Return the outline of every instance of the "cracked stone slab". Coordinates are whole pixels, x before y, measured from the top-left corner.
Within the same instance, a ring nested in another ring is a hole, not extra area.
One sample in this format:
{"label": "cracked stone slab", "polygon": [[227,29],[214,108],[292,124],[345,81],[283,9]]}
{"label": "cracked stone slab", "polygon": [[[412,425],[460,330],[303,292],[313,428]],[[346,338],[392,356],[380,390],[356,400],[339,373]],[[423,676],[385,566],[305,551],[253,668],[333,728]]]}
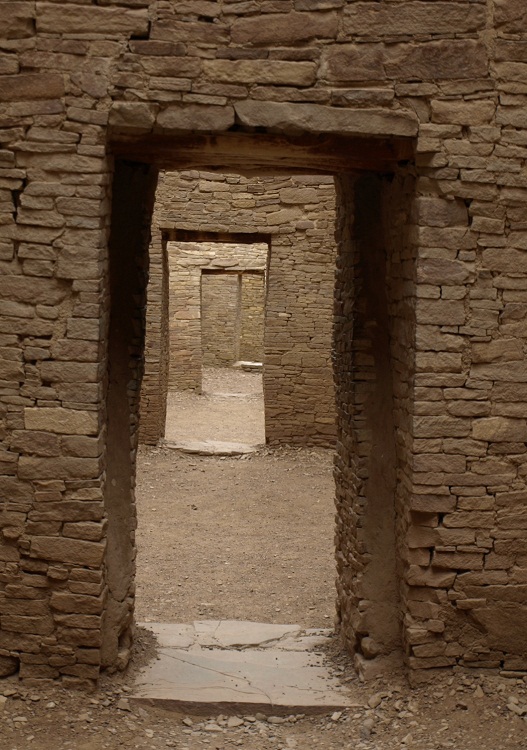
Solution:
{"label": "cracked stone slab", "polygon": [[351,701],[349,693],[331,673],[323,654],[313,652],[330,636],[331,630],[302,630],[296,625],[276,625],[236,621],[216,621],[210,620],[184,625],[149,622],[146,626],[154,632],[161,647],[156,660],[143,669],[136,680],[132,700],[195,713],[257,711],[286,715],[293,712],[322,713],[347,707]]}
{"label": "cracked stone slab", "polygon": [[257,451],[264,446],[261,445],[252,445],[244,443],[219,441],[214,440],[194,441],[186,441],[178,442],[163,440],[159,442],[163,447],[190,454],[203,455],[235,456],[249,454]]}

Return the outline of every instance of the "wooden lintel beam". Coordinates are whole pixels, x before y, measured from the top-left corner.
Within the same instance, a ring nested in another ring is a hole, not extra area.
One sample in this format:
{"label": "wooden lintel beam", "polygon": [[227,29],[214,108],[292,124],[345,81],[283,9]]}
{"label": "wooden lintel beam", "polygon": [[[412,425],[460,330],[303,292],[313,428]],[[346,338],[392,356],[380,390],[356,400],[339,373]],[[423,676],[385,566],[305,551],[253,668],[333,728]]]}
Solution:
{"label": "wooden lintel beam", "polygon": [[219,135],[184,135],[180,137],[157,135],[121,138],[112,142],[111,148],[117,158],[156,164],[162,169],[171,170],[193,169],[230,170],[246,173],[316,173],[331,174],[355,171],[382,172],[393,171],[399,162],[406,162],[413,159],[413,144],[410,138],[363,138],[322,135],[316,136],[286,137],[282,135],[231,132]]}

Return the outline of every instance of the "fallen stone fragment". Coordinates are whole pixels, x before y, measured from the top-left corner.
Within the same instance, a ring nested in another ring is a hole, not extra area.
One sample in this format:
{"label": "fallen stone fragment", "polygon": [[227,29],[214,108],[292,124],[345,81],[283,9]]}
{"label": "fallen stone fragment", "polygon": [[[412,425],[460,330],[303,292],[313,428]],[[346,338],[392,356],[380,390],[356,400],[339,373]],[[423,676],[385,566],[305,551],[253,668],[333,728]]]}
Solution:
{"label": "fallen stone fragment", "polygon": [[244,720],[236,716],[230,716],[227,721],[227,725],[229,728],[233,728],[238,727],[244,725]]}

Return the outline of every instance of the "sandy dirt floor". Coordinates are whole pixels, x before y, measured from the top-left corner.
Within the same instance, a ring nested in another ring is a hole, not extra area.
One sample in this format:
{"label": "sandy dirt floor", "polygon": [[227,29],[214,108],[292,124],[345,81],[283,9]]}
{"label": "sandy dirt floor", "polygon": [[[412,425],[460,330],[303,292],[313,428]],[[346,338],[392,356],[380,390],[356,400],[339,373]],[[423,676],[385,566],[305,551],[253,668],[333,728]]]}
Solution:
{"label": "sandy dirt floor", "polygon": [[251,445],[261,445],[265,443],[264,407],[262,377],[261,373],[246,372],[242,370],[222,368],[203,368],[203,393],[199,395],[191,391],[178,392],[172,391],[168,396],[165,438],[168,442],[177,443],[209,440],[244,443]]}
{"label": "sandy dirt floor", "polygon": [[[332,480],[330,452],[321,450],[266,450],[243,459],[183,456],[167,449],[141,449],[138,476],[138,549],[137,614],[139,620],[189,621],[199,618],[236,618],[326,627],[332,623],[334,593]],[[156,654],[151,635],[138,627],[132,664],[127,672],[103,676],[96,692],[69,691],[48,685],[20,685],[15,677],[0,681],[0,750],[163,750],[168,747],[183,750],[391,750],[527,750],[527,683],[522,678],[506,678],[489,671],[445,672],[434,677],[432,684],[411,690],[403,675],[387,675],[362,685],[350,667],[349,659],[333,649],[332,667],[350,689],[352,708],[320,717],[293,716],[284,718],[248,715],[197,717],[136,704],[130,697],[136,670]]]}
{"label": "sandy dirt floor", "polygon": [[169,449],[149,449],[141,451],[137,493],[139,528],[138,537],[137,616],[140,621],[188,622],[197,619],[238,619],[299,624],[308,627],[326,627],[333,625],[334,591],[333,525],[334,516],[331,451],[323,450],[292,450],[266,451],[241,458],[204,457],[181,455]]}

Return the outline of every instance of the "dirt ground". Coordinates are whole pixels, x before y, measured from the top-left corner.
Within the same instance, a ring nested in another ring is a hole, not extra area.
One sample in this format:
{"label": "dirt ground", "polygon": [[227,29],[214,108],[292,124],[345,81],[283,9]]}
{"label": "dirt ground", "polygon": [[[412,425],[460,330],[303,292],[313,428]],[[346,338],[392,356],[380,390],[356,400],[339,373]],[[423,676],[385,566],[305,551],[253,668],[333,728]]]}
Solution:
{"label": "dirt ground", "polygon": [[[140,450],[137,492],[139,526],[138,539],[137,620],[180,622],[211,618],[247,619],[327,627],[332,625],[334,608],[333,522],[331,452],[323,450],[265,450],[239,459],[181,455],[168,449],[150,448]],[[434,677],[433,683],[411,690],[403,675],[386,675],[376,681],[361,683],[336,645],[332,652],[333,668],[349,687],[353,706],[349,710],[316,717],[291,716],[286,719],[253,715],[196,717],[137,704],[131,699],[134,672],[149,659],[155,658],[155,646],[148,632],[138,627],[132,664],[127,672],[103,676],[95,692],[70,691],[47,685],[20,685],[15,677],[0,681],[0,750],[163,750],[168,747],[183,750],[390,750],[527,750],[527,682],[520,678],[504,678],[493,672],[447,671]]]}
{"label": "dirt ground", "polygon": [[239,619],[297,624],[309,627],[333,626],[334,590],[333,526],[334,522],[332,464],[331,452],[323,449],[265,451],[245,457],[228,458],[181,455],[169,449],[141,450],[137,492],[139,527],[138,533],[137,616],[139,621],[189,622],[195,619]]}
{"label": "dirt ground", "polygon": [[198,395],[192,391],[170,392],[168,396],[165,439],[169,442],[178,444],[184,442],[212,440],[225,442],[242,443],[256,446],[265,444],[264,407],[262,374],[235,369],[203,367],[202,395]]}

